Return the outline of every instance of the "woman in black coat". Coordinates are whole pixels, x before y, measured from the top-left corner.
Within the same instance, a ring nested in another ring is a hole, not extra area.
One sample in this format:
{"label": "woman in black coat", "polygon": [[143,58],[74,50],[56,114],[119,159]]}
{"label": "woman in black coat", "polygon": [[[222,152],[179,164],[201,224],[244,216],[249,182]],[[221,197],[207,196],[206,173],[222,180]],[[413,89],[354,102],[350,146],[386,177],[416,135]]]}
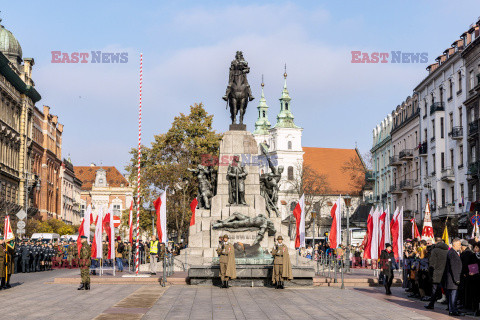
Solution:
{"label": "woman in black coat", "polygon": [[388,243],[385,245],[386,249],[382,251],[380,257],[380,264],[383,273],[385,277],[384,281],[384,285],[386,290],[386,295],[391,295],[391,291],[390,288],[392,284],[394,275],[393,269],[398,269],[398,265],[395,259],[394,254],[392,250],[392,246]]}

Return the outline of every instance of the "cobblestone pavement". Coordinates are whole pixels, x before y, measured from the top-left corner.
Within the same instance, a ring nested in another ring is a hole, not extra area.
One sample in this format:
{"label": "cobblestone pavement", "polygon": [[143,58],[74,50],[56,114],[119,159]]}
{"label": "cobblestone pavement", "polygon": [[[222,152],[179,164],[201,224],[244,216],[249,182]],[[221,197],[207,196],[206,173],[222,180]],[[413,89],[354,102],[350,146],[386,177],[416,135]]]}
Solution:
{"label": "cobblestone pavement", "polygon": [[[57,272],[53,272],[47,276],[42,276],[39,280],[20,283],[13,288],[5,291],[0,291],[0,298],[3,303],[0,319],[190,319],[362,319],[402,319],[449,319],[442,307],[434,311],[424,310],[422,303],[405,298],[402,288],[395,288],[394,296],[385,296],[381,288],[363,288],[342,290],[337,288],[290,288],[283,290],[277,290],[270,288],[256,288],[238,287],[227,289],[221,289],[217,287],[189,286],[176,285],[165,288],[159,286],[125,285],[94,285],[91,291],[76,291],[76,285],[67,285],[51,284]],[[70,270],[61,273],[77,274],[79,270]]]}

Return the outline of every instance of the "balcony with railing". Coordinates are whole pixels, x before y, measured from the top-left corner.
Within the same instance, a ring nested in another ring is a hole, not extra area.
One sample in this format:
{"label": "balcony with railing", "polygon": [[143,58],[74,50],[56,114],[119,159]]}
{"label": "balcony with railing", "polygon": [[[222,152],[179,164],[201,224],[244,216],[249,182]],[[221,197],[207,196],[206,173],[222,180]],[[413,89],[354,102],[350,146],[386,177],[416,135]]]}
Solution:
{"label": "balcony with railing", "polygon": [[405,149],[399,152],[399,159],[402,160],[406,160],[413,159],[413,150],[411,149]]}
{"label": "balcony with railing", "polygon": [[468,134],[470,138],[478,133],[478,120],[473,120],[475,121],[470,122],[468,126]]}
{"label": "balcony with railing", "polygon": [[425,142],[421,143],[418,148],[419,150],[419,155],[423,157],[427,156],[428,155],[427,151],[427,147],[428,145],[426,140]]}
{"label": "balcony with railing", "polygon": [[478,160],[470,163],[469,162],[467,173],[467,178],[473,179],[474,178],[478,177],[480,166],[480,164]]}
{"label": "balcony with railing", "polygon": [[400,184],[394,184],[390,186],[390,193],[395,194],[399,194],[403,193],[402,188],[401,190]]}
{"label": "balcony with railing", "polygon": [[411,179],[405,179],[400,182],[400,188],[403,190],[412,190],[413,188],[413,180]]}
{"label": "balcony with railing", "polygon": [[463,127],[461,126],[456,126],[458,127],[453,127],[449,135],[452,139],[459,140],[463,138]]}
{"label": "balcony with railing", "polygon": [[441,180],[447,182],[454,182],[455,180],[454,170],[450,167],[446,167],[442,169],[441,174]]}
{"label": "balcony with railing", "polygon": [[365,180],[368,181],[374,181],[375,179],[375,172],[371,170],[369,170],[365,172]]}
{"label": "balcony with railing", "polygon": [[445,110],[443,102],[434,102],[430,107],[430,114],[432,114],[438,111],[443,111]]}
{"label": "balcony with railing", "polygon": [[399,156],[391,156],[389,159],[389,165],[392,166],[397,166],[402,165],[402,162],[399,158]]}
{"label": "balcony with railing", "polygon": [[451,217],[455,215],[455,205],[453,204],[446,204],[439,207],[436,215],[435,216],[439,218]]}

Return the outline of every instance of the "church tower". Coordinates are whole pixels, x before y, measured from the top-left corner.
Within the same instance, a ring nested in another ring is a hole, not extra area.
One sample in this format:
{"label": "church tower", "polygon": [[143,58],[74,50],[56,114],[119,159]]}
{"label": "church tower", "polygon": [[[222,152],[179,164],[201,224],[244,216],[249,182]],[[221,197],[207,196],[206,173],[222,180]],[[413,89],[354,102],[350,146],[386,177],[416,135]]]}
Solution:
{"label": "church tower", "polygon": [[264,94],[264,88],[263,75],[262,77],[262,81],[261,85],[262,89],[261,96],[259,103],[257,107],[258,111],[258,118],[255,124],[255,129],[253,133],[255,139],[258,144],[262,143],[264,144],[268,144],[269,138],[269,130],[271,129],[271,125],[268,119],[268,105],[266,104],[266,100]]}
{"label": "church tower", "polygon": [[292,112],[291,98],[288,91],[287,84],[287,75],[285,66],[284,79],[284,85],[280,99],[280,110],[277,116],[277,122],[273,128],[269,130],[270,137],[269,144],[269,155],[277,162],[277,166],[284,166],[284,171],[282,176],[279,194],[279,199],[280,203],[278,205],[283,219],[290,215],[293,209],[292,207],[298,199],[291,191],[292,187],[296,183],[295,181],[301,178],[301,172],[303,164],[302,133],[303,129],[294,123],[294,116]]}

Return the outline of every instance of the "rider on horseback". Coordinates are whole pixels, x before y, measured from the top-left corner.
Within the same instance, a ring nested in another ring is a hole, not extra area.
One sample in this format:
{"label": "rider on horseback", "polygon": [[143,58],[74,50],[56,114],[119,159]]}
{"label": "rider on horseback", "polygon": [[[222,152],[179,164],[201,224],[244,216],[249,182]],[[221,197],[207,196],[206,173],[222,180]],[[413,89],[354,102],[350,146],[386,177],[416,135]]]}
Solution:
{"label": "rider on horseback", "polygon": [[226,94],[221,98],[227,102],[231,90],[235,75],[240,75],[244,78],[243,83],[245,83],[247,87],[248,93],[248,97],[249,101],[255,100],[252,94],[251,89],[246,78],[246,74],[249,73],[250,69],[247,62],[244,59],[242,51],[237,51],[236,53],[235,60],[232,61],[229,73],[229,83],[226,90]]}

